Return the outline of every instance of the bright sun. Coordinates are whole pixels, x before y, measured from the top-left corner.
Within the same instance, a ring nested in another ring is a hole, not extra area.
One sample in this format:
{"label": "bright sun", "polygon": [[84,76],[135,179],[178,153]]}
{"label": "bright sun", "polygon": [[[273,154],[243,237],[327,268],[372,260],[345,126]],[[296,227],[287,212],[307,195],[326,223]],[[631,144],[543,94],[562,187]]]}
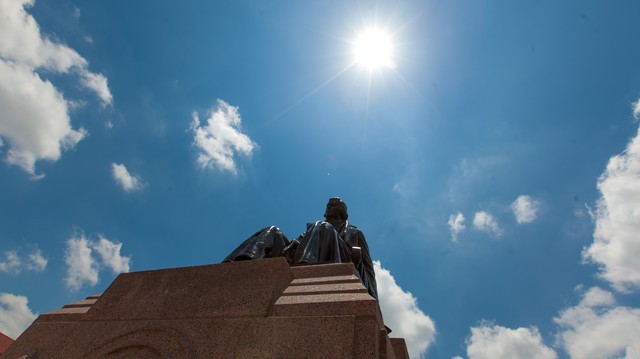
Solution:
{"label": "bright sun", "polygon": [[354,49],[355,59],[357,63],[371,70],[378,69],[384,67],[393,67],[392,54],[392,45],[390,36],[385,31],[373,28],[366,31],[359,36],[354,43]]}

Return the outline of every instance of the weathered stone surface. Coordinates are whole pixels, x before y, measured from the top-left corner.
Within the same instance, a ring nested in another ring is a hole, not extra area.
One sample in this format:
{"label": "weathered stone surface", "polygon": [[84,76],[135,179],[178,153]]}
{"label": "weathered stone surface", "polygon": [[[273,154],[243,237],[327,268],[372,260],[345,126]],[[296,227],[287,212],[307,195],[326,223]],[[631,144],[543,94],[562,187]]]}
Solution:
{"label": "weathered stone surface", "polygon": [[2,358],[92,358],[97,357],[138,358],[395,358],[392,343],[387,336],[375,301],[360,283],[351,264],[333,264],[290,268],[283,258],[121,274],[102,295],[92,296],[41,316],[7,349]]}

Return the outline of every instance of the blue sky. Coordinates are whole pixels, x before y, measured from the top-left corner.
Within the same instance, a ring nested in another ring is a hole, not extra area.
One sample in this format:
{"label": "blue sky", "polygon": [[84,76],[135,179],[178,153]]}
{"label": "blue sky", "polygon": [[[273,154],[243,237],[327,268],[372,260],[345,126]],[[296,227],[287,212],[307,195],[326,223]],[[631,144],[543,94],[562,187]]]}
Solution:
{"label": "blue sky", "polygon": [[[105,289],[119,272],[217,263],[257,229],[273,223],[292,238],[304,231],[305,223],[321,218],[327,198],[338,195],[348,203],[351,222],[365,232],[376,266],[383,314],[396,335],[406,337],[413,357],[444,358],[595,358],[640,356],[640,261],[640,141],[637,118],[640,114],[640,52],[637,48],[639,3],[584,1],[427,1],[329,2],[325,1],[225,2],[0,0],[0,199],[0,330],[15,338],[38,315]],[[392,65],[370,70],[355,61],[354,41],[371,27],[389,33]]]}

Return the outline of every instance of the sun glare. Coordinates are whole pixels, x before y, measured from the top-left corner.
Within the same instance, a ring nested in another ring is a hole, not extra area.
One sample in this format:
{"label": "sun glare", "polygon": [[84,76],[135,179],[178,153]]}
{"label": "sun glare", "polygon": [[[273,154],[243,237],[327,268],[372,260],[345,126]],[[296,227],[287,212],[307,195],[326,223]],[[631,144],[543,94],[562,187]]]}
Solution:
{"label": "sun glare", "polygon": [[355,61],[359,64],[371,70],[378,69],[384,67],[393,67],[392,54],[392,45],[390,36],[385,31],[373,28],[366,31],[359,36],[354,43],[354,47]]}

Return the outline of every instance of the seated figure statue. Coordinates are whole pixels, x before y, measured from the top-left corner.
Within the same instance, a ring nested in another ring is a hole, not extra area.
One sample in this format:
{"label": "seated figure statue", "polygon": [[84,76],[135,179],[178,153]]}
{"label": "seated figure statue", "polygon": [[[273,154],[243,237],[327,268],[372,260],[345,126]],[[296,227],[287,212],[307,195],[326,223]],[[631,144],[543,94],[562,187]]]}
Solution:
{"label": "seated figure statue", "polygon": [[366,240],[362,232],[348,222],[347,205],[339,198],[335,197],[329,199],[324,216],[325,220],[307,224],[306,231],[293,241],[289,241],[287,237],[275,226],[265,227],[254,234],[242,243],[231,253],[225,258],[223,262],[237,261],[284,256],[291,265],[351,262],[355,264],[359,278],[370,294],[378,301],[375,275],[373,265]]}

